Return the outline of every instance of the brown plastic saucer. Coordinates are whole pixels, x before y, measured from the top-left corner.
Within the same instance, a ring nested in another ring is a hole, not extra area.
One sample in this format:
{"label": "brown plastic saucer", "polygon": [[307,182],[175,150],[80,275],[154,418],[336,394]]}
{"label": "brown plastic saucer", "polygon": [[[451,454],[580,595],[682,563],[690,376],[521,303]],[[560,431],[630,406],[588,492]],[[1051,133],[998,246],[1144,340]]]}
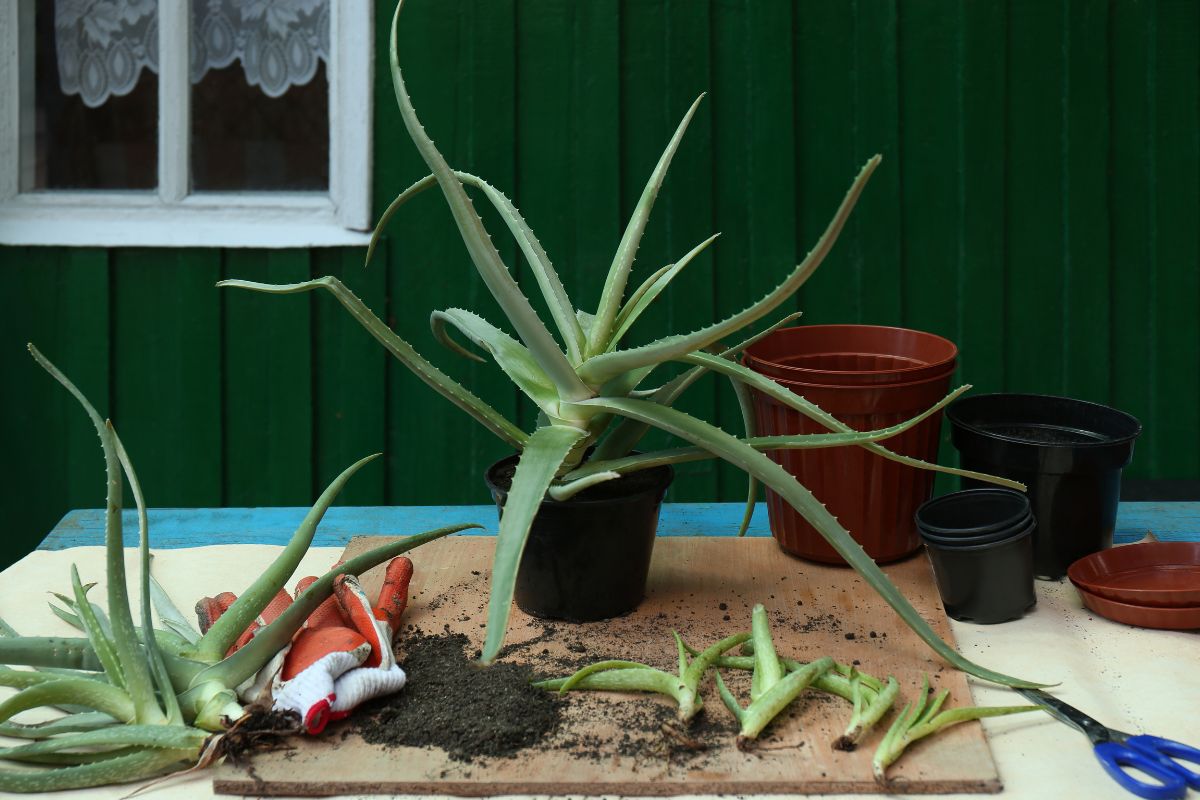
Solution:
{"label": "brown plastic saucer", "polygon": [[1068,577],[1077,588],[1105,599],[1138,606],[1171,608],[1200,606],[1200,542],[1145,542],[1099,551],[1076,561],[1068,568]]}
{"label": "brown plastic saucer", "polygon": [[1200,606],[1167,608],[1161,607],[1142,606],[1110,600],[1088,592],[1076,586],[1085,606],[1092,611],[1111,620],[1133,626],[1167,630],[1185,630],[1200,629]]}

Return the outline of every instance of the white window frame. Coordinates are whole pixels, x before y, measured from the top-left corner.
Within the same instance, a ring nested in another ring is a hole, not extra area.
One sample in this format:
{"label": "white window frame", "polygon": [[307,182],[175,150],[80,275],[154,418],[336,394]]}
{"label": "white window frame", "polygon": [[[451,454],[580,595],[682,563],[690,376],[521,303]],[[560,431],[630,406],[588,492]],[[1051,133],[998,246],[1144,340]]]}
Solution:
{"label": "white window frame", "polygon": [[[31,20],[35,0],[0,0],[0,245],[211,247],[307,247],[364,245],[369,241],[370,216],[373,47],[373,2],[369,0],[330,0],[331,50],[327,67],[329,87],[329,192],[189,192],[190,82],[186,55],[190,49],[190,4],[182,0],[159,0],[159,53],[186,54],[173,60],[160,59],[158,79],[158,191],[20,191],[20,153],[23,127],[30,128],[21,110],[33,108],[32,98],[21,94],[31,92],[30,64],[21,64],[21,20]],[[33,35],[26,24],[24,35]]]}

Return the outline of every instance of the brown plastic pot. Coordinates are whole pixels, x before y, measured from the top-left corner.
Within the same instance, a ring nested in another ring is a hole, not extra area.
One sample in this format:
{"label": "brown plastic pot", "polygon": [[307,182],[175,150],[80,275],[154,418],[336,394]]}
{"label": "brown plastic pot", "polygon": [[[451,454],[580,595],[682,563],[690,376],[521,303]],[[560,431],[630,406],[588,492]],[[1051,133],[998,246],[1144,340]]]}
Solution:
{"label": "brown plastic pot", "polygon": [[746,349],[743,363],[761,374],[771,377],[822,385],[874,385],[888,383],[905,383],[934,377],[954,369],[958,348],[946,338],[925,332],[895,327],[860,325],[812,325],[781,329]]}
{"label": "brown plastic pot", "polygon": [[[880,562],[899,560],[915,552],[921,544],[914,518],[915,512],[932,494],[934,473],[893,462],[857,446],[831,448],[771,451],[769,455],[812,492],[864,548],[868,555]],[[946,371],[918,381],[868,386],[822,386],[774,378],[776,382],[811,401],[853,429],[863,431],[891,426],[912,418],[938,402],[948,393],[953,367]],[[767,502],[772,533],[783,550],[806,559],[833,564],[846,563],[808,522],[778,495],[767,490]],[[760,392],[753,393],[758,433],[765,436],[825,433],[828,429]],[[891,451],[930,462],[937,457],[941,419],[939,412],[910,430],[882,442]]]}

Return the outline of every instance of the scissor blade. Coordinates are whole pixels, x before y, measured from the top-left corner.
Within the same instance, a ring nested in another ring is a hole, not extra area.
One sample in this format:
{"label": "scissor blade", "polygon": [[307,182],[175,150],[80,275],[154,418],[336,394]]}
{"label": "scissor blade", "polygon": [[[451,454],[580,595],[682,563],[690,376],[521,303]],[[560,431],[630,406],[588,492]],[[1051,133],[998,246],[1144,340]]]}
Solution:
{"label": "scissor blade", "polygon": [[1061,700],[1041,690],[1020,688],[1016,690],[1022,695],[1033,702],[1043,707],[1055,718],[1077,729],[1089,737],[1093,744],[1111,740],[1110,730],[1096,720]]}

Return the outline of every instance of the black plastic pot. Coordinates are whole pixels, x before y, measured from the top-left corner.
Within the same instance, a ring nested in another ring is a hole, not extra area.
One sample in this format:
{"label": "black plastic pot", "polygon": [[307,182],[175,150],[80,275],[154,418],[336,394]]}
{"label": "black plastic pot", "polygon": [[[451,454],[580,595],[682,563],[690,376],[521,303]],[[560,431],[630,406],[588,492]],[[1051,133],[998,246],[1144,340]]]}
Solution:
{"label": "black plastic pot", "polygon": [[[647,578],[662,500],[675,474],[671,466],[661,466],[596,485],[564,502],[543,499],[530,531],[517,576],[514,598],[519,608],[533,616],[577,622],[593,621],[619,616],[636,608],[644,597]],[[514,455],[492,464],[484,476],[501,516],[518,456]]]}
{"label": "black plastic pot", "polygon": [[1009,538],[1024,530],[1033,519],[1030,503],[1024,494],[1006,489],[987,488],[965,490],[934,498],[923,504],[916,512],[915,519],[919,533],[925,541],[948,546],[968,546],[986,544]]}
{"label": "black plastic pot", "polygon": [[942,545],[922,536],[935,573],[935,579],[947,614],[957,620],[986,624],[996,624],[1019,618],[1037,603],[1033,585],[1033,543],[1034,521],[1030,519],[1023,530],[1003,540],[977,545]]}
{"label": "black plastic pot", "polygon": [[[960,454],[963,468],[1003,476],[1025,482],[1037,526],[1034,537],[1034,575],[1047,579],[1060,579],[1074,560],[1112,546],[1122,469],[1131,461],[1134,443],[1141,430],[1140,422],[1129,414],[1098,404],[1050,395],[992,394],[959,399],[945,411],[952,427],[952,442]],[[963,488],[985,486],[980,482],[963,479]]]}

